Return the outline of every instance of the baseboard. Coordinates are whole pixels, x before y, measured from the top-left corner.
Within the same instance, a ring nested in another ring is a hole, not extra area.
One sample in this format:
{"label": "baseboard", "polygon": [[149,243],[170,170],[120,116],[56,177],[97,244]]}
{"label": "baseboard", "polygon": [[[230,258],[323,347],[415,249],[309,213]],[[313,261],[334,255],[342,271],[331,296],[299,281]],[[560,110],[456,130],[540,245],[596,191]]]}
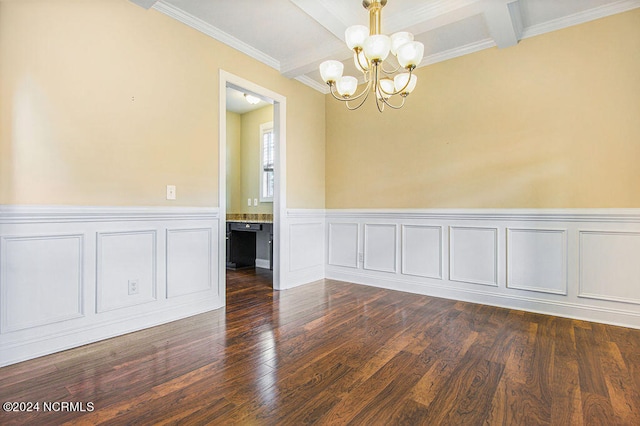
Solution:
{"label": "baseboard", "polygon": [[270,263],[269,259],[257,259],[256,257],[255,264],[256,268],[270,269]]}
{"label": "baseboard", "polygon": [[0,367],[47,355],[137,331],[164,324],[221,308],[221,301],[216,298],[208,298],[180,306],[169,306],[160,310],[104,323],[100,323],[85,327],[76,328],[50,335],[46,335],[23,341],[10,342],[2,345],[3,352]]}
{"label": "baseboard", "polygon": [[560,301],[552,301],[531,297],[497,294],[485,291],[462,288],[451,288],[447,285],[424,281],[419,283],[414,281],[404,280],[394,277],[381,277],[334,269],[329,267],[325,277],[329,279],[428,296],[505,308],[588,321],[640,329],[640,313],[622,309],[604,308]]}

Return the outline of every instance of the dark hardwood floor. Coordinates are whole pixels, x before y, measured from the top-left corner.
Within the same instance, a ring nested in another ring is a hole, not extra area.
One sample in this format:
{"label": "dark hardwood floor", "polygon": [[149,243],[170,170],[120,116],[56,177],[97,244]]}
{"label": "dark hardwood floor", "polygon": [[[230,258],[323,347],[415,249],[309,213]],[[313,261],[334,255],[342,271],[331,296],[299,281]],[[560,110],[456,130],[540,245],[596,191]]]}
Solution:
{"label": "dark hardwood floor", "polygon": [[[327,280],[280,292],[271,291],[269,272],[228,271],[227,308],[0,369],[0,401],[40,402],[41,411],[28,413],[0,412],[1,425],[22,424],[188,424],[299,425],[303,424],[412,425],[640,425],[640,330],[630,329],[416,295]],[[82,402],[85,412],[42,412],[43,402]]]}

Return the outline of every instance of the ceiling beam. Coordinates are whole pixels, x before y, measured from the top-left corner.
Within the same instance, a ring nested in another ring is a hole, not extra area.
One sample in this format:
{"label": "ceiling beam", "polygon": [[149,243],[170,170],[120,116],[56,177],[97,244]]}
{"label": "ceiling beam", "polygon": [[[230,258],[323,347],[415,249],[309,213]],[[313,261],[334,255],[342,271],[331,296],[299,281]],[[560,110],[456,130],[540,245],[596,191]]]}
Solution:
{"label": "ceiling beam", "polygon": [[337,18],[335,14],[330,11],[323,2],[316,0],[289,0],[295,5],[311,17],[340,40],[343,40],[347,26]]}
{"label": "ceiling beam", "polygon": [[[426,2],[410,9],[406,9],[384,17],[385,33],[390,34],[397,31],[411,31],[418,34],[453,23],[465,18],[483,13],[483,5],[480,0],[437,0],[432,2]],[[302,58],[298,58],[294,61],[281,63],[281,73],[288,78],[296,78],[316,69],[323,60],[332,59],[342,61],[349,60],[353,56],[344,43],[344,32],[347,26],[342,22],[341,16],[347,14],[347,10],[336,11],[329,8],[327,1],[311,0],[289,0],[310,16],[330,32],[341,42],[338,46],[317,46],[314,52],[310,52]]]}
{"label": "ceiling beam", "polygon": [[490,35],[494,40],[498,48],[504,48],[516,45],[522,36],[522,24],[519,3],[515,0],[485,0],[484,5],[484,16]]}

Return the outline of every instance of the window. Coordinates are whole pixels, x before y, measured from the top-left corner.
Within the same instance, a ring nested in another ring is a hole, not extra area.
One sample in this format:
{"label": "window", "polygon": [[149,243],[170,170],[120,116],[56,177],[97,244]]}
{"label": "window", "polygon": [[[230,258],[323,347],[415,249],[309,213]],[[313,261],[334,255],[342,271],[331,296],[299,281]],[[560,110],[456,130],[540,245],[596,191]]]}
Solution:
{"label": "window", "polygon": [[260,202],[273,202],[274,188],[274,139],[273,122],[265,123],[260,126],[261,146],[260,193]]}

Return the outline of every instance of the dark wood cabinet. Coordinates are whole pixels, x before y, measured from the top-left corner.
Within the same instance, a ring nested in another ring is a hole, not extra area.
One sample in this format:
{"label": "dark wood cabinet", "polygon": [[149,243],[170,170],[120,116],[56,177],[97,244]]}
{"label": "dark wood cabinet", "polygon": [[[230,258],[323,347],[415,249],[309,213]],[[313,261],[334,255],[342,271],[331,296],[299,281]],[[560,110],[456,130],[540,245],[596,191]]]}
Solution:
{"label": "dark wood cabinet", "polygon": [[[273,252],[272,223],[228,222],[227,222],[226,231],[226,246],[227,250],[226,263],[227,268],[234,269],[247,268],[256,266],[257,238],[257,233],[268,233],[268,249],[269,255],[270,269],[273,269]],[[263,242],[266,238],[260,238]]]}

